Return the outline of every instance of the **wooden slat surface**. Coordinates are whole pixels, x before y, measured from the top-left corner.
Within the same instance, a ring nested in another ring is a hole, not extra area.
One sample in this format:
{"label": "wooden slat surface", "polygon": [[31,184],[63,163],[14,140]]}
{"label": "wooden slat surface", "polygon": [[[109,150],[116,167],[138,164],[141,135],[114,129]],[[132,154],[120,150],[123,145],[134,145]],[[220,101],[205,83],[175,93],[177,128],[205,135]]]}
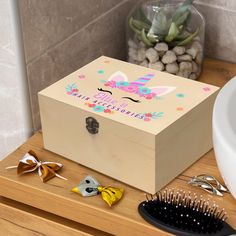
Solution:
{"label": "wooden slat surface", "polygon": [[[23,145],[1,162],[0,167],[0,195],[32,206],[69,219],[116,235],[136,236],[151,235],[169,235],[161,231],[145,222],[139,215],[137,211],[137,207],[140,202],[144,200],[144,193],[141,191],[128,186],[103,175],[43,149],[42,139],[42,135],[39,131]],[[218,203],[220,207],[225,208],[229,216],[229,223],[236,228],[236,200],[227,192],[223,198],[212,196],[202,191],[187,185],[187,180],[192,176],[205,173],[214,176],[222,181],[218,170],[216,164],[213,151],[211,151],[174,180],[166,187],[173,187],[197,193]],[[38,155],[41,160],[61,162],[64,166],[60,174],[69,179],[66,181],[56,178],[50,180],[47,184],[43,184],[35,172],[21,176],[17,176],[15,170],[6,170],[5,167],[17,164],[19,159],[30,149],[33,149]],[[106,205],[99,196],[84,198],[71,192],[71,188],[75,186],[79,181],[88,174],[92,175],[96,178],[104,185],[122,186],[125,190],[124,198],[118,204],[111,208]],[[234,64],[227,63],[209,59],[205,60],[203,73],[200,80],[218,86],[222,86],[231,78],[236,74],[236,68]]]}
{"label": "wooden slat surface", "polygon": [[0,196],[0,217],[1,235],[8,236],[40,236],[44,235],[51,236],[89,236],[107,236],[112,235],[106,233],[69,220],[43,211],[6,198]]}

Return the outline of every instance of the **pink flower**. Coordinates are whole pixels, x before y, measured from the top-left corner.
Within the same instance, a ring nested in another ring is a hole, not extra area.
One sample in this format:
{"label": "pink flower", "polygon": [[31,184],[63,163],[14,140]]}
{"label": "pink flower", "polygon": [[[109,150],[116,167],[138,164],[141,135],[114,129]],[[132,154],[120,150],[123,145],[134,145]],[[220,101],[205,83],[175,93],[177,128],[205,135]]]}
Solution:
{"label": "pink flower", "polygon": [[145,116],[148,117],[152,117],[152,114],[150,113],[146,113]]}
{"label": "pink flower", "polygon": [[107,113],[111,113],[111,110],[109,109],[105,109],[104,112]]}
{"label": "pink flower", "polygon": [[151,119],[149,118],[144,118],[144,121],[149,122],[147,121],[151,121]]}
{"label": "pink flower", "polygon": [[89,107],[94,107],[96,105],[94,104],[88,104]]}
{"label": "pink flower", "polygon": [[108,81],[103,85],[108,86],[112,88],[115,88],[116,86],[116,82],[114,81]]}
{"label": "pink flower", "polygon": [[147,99],[151,99],[155,97],[157,95],[154,93],[150,93],[152,94],[147,94],[143,96]]}
{"label": "pink flower", "polygon": [[136,93],[138,90],[139,89],[138,86],[134,85],[131,85],[127,86],[121,86],[120,89],[127,92],[132,93]]}

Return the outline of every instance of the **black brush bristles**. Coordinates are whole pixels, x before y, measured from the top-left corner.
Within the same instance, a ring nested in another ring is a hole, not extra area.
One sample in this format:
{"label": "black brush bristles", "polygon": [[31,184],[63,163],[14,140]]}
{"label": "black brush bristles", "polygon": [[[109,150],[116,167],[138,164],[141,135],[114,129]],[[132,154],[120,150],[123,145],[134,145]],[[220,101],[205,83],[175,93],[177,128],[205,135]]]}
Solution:
{"label": "black brush bristles", "polygon": [[170,189],[159,192],[154,195],[147,195],[147,200],[143,202],[139,205],[139,212],[143,218],[152,224],[164,230],[172,233],[176,235],[222,235],[229,235],[233,233],[236,233],[225,221],[227,217],[224,209],[220,210],[216,204],[210,204],[209,201],[197,196],[196,194],[186,193],[183,191]]}

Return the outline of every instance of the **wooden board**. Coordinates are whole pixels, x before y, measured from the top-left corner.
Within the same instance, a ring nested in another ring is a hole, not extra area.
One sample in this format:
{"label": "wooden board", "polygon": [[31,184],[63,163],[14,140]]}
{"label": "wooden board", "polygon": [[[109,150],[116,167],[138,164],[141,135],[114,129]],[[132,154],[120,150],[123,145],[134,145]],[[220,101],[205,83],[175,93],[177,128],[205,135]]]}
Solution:
{"label": "wooden board", "polygon": [[55,236],[69,236],[109,236],[110,234],[86,226],[57,216],[29,206],[23,204],[0,196],[0,217],[1,235],[13,236],[17,236],[21,235],[26,236],[36,236],[40,235]]}
{"label": "wooden board", "polygon": [[[144,192],[133,188],[112,179],[48,151],[43,148],[42,137],[42,133],[37,133],[24,144],[0,163],[0,195],[68,219],[115,235],[137,236],[150,235],[168,235],[168,234],[146,223],[139,215],[137,211],[138,204],[145,199]],[[203,191],[187,185],[187,182],[191,176],[206,173],[214,176],[222,181],[220,174],[217,168],[213,151],[210,151],[203,157],[169,184],[167,187],[173,187],[197,193],[204,197],[216,202],[219,206],[226,209],[229,217],[228,222],[236,229],[236,200],[228,193],[222,198],[209,195]],[[17,176],[15,170],[6,170],[6,166],[16,165],[18,161],[29,149],[33,149],[38,155],[41,160],[61,162],[64,166],[60,174],[69,179],[66,181],[56,178],[50,180],[47,184],[43,184],[35,172],[21,176]],[[99,196],[84,198],[70,191],[85,175],[90,174],[96,178],[104,185],[111,185],[125,188],[125,194],[123,199],[118,204],[111,208],[106,205]],[[236,67],[232,64],[207,59],[204,65],[204,72],[201,78],[202,81],[211,83],[218,86],[221,86],[236,73]]]}

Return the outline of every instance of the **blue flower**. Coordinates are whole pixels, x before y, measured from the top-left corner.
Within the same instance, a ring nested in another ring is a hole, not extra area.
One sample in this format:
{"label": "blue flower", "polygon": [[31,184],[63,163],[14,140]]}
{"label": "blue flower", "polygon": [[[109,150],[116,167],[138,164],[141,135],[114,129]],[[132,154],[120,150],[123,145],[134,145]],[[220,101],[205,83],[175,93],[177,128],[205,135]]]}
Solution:
{"label": "blue flower", "polygon": [[145,94],[143,95],[147,94],[150,94],[151,92],[151,90],[149,88],[145,87],[140,87],[139,90],[140,94]]}
{"label": "blue flower", "polygon": [[123,86],[129,86],[129,82],[123,81],[118,81],[120,82],[116,82],[116,86],[118,87]]}
{"label": "blue flower", "polygon": [[97,112],[103,112],[104,111],[104,107],[102,106],[96,105],[98,106],[93,107],[93,110]]}

